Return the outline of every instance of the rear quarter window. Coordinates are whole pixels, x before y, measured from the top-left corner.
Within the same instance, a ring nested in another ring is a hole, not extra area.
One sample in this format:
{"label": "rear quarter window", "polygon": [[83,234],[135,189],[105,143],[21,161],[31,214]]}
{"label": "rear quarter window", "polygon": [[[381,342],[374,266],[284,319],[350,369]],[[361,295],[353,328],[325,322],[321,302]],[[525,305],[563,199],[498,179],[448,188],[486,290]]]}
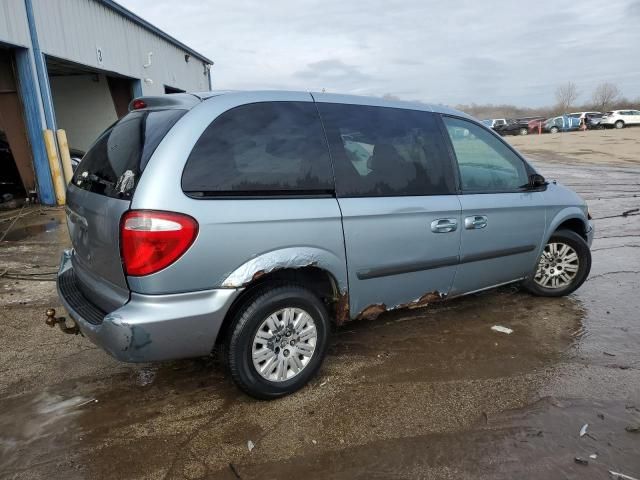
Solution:
{"label": "rear quarter window", "polygon": [[333,177],[328,149],[318,114],[314,104],[310,102],[260,102],[237,107],[223,113],[210,124],[196,143],[186,163],[182,178],[182,190],[191,196],[200,197],[227,195],[330,194],[333,190]]}
{"label": "rear quarter window", "polygon": [[84,156],[73,177],[73,183],[79,188],[110,197],[127,199],[131,198],[141,175],[150,158],[162,139],[181,117],[185,114],[187,110],[172,109],[170,110],[142,110],[130,112],[103,133]]}

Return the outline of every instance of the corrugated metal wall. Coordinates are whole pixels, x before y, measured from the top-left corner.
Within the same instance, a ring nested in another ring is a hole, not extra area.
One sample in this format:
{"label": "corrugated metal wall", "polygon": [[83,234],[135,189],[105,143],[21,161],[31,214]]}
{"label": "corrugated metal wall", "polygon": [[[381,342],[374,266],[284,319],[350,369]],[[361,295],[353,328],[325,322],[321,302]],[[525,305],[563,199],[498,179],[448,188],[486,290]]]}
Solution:
{"label": "corrugated metal wall", "polygon": [[[151,79],[154,83],[142,82],[143,94],[164,94],[164,84],[192,91],[209,90],[208,79],[204,72],[203,62],[193,56],[186,63],[184,51],[100,3],[93,0],[32,0],[41,50],[48,55],[140,79]],[[153,52],[151,66],[144,68],[149,59],[148,52]],[[102,50],[102,64],[98,62],[97,47]],[[8,0],[11,4],[17,0]]]}
{"label": "corrugated metal wall", "polygon": [[30,47],[30,38],[26,16],[24,0],[0,0],[0,42],[4,42],[19,46]]}

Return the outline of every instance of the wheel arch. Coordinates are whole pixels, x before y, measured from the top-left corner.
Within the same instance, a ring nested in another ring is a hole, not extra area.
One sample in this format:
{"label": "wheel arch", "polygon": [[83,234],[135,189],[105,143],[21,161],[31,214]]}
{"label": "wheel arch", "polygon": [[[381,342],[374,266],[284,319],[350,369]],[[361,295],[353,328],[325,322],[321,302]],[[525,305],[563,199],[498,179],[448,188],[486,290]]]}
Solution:
{"label": "wheel arch", "polygon": [[587,233],[589,226],[588,221],[583,211],[577,207],[570,207],[561,211],[555,216],[550,224],[545,236],[543,247],[549,240],[552,235],[559,229],[567,229],[573,231],[579,235],[586,241],[588,240]]}
{"label": "wheel arch", "polygon": [[543,240],[539,246],[536,257],[536,264],[532,265],[532,270],[535,269],[538,260],[545,246],[549,241],[553,234],[560,229],[567,229],[573,231],[586,241],[588,242],[587,232],[589,225],[588,221],[582,210],[578,207],[569,207],[562,210],[555,215],[545,232]]}
{"label": "wheel arch", "polygon": [[574,233],[584,240],[587,258],[586,265],[586,273],[583,278],[574,288],[567,292],[552,295],[550,294],[543,294],[546,296],[561,296],[572,292],[583,283],[591,268],[591,256],[588,241],[588,235],[589,221],[578,206],[564,209],[555,216],[546,233],[536,258],[536,262],[531,271],[532,272],[523,282],[525,289],[537,295],[541,295],[532,285],[537,267],[537,263],[540,258],[545,247],[553,235],[560,231],[569,231]]}
{"label": "wheel arch", "polygon": [[293,247],[265,253],[250,260],[233,271],[220,284],[226,288],[238,288],[242,290],[230,307],[222,323],[216,342],[220,343],[225,337],[236,313],[253,294],[258,289],[270,284],[294,283],[309,289],[325,302],[332,318],[338,323],[342,323],[345,315],[348,315],[348,291],[346,263],[337,256],[329,251],[309,247],[297,248]]}

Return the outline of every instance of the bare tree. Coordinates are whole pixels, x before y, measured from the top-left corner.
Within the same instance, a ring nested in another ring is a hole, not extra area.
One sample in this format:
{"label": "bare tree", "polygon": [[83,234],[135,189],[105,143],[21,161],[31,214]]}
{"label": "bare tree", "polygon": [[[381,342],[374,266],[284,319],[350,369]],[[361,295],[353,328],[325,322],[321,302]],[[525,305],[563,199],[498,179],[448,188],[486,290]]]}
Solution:
{"label": "bare tree", "polygon": [[560,110],[560,113],[565,113],[569,111],[570,107],[574,104],[577,99],[578,95],[577,86],[572,82],[570,81],[565,84],[560,86],[556,90],[555,95],[558,109]]}
{"label": "bare tree", "polygon": [[593,92],[592,99],[594,107],[603,112],[607,111],[617,99],[620,94],[618,87],[614,84],[608,82],[604,82],[599,84]]}

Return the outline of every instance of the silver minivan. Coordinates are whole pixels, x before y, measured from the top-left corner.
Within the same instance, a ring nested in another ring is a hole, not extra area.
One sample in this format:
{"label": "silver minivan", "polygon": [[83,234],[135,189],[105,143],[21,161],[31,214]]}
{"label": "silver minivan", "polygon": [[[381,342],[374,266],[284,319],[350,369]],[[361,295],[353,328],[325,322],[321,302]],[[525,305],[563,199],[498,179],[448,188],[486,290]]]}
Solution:
{"label": "silver minivan", "polygon": [[463,113],[443,107],[323,93],[285,92],[213,92],[138,98],[131,103],[130,112],[101,135],[79,164],[67,192],[67,218],[73,249],[64,253],[58,276],[59,297],[82,334],[121,361],[144,362],[208,355],[218,345],[235,383],[249,395],[267,400],[299,390],[318,370],[327,350],[331,325],[358,319],[371,319],[392,309],[412,308],[514,282],[536,295],[557,296],[569,294],[582,284],[590,271],[593,228],[584,200],[567,188],[544,179],[523,157],[489,129]]}

